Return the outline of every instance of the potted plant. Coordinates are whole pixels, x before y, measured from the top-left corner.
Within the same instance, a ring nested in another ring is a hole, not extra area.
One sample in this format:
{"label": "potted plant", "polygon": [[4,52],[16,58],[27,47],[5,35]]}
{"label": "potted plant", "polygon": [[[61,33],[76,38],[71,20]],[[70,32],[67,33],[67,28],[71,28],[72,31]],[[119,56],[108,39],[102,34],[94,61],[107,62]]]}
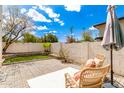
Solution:
{"label": "potted plant", "polygon": [[49,54],[50,53],[51,43],[43,43],[44,51],[45,54]]}

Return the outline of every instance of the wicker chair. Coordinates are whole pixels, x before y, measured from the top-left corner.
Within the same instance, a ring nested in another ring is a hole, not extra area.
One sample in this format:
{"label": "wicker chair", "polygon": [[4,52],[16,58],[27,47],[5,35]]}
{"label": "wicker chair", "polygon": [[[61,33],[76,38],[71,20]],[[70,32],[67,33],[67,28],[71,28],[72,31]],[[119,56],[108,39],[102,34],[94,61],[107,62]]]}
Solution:
{"label": "wicker chair", "polygon": [[107,65],[107,66],[96,68],[85,68],[85,69],[81,71],[80,80],[79,81],[75,81],[67,72],[65,75],[65,87],[68,88],[101,88],[104,80],[106,76],[106,75],[109,71],[110,65]]}

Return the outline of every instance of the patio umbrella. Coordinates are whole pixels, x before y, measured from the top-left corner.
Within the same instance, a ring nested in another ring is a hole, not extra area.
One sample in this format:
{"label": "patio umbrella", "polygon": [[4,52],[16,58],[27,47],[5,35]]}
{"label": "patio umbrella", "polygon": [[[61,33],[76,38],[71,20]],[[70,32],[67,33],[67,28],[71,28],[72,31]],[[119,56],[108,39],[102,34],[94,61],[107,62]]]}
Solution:
{"label": "patio umbrella", "polygon": [[117,51],[118,50],[120,50],[123,46],[124,48],[124,33],[121,29],[120,25],[115,12],[115,6],[113,6],[109,5],[108,8],[108,13],[107,18],[106,25],[104,33],[103,40],[101,44],[106,50],[110,50],[110,55],[111,69],[111,83],[113,86],[113,49]]}

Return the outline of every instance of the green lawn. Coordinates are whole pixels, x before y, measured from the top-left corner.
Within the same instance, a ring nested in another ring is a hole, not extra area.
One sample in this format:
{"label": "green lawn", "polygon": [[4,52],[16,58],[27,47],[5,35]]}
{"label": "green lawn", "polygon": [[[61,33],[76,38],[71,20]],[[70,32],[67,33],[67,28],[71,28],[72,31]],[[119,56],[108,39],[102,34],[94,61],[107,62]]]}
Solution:
{"label": "green lawn", "polygon": [[32,55],[34,56],[30,56],[18,57],[10,58],[6,59],[3,63],[3,65],[10,64],[14,63],[25,62],[37,59],[47,59],[48,57],[49,56],[37,55]]}

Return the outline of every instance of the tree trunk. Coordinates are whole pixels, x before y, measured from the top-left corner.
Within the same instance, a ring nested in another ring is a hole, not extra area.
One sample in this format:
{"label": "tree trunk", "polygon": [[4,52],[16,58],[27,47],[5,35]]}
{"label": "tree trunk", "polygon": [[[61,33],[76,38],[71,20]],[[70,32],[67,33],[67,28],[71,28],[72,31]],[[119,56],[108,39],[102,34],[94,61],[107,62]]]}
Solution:
{"label": "tree trunk", "polygon": [[8,50],[8,47],[13,43],[6,43],[5,47],[3,48],[3,52],[5,55],[7,48]]}

